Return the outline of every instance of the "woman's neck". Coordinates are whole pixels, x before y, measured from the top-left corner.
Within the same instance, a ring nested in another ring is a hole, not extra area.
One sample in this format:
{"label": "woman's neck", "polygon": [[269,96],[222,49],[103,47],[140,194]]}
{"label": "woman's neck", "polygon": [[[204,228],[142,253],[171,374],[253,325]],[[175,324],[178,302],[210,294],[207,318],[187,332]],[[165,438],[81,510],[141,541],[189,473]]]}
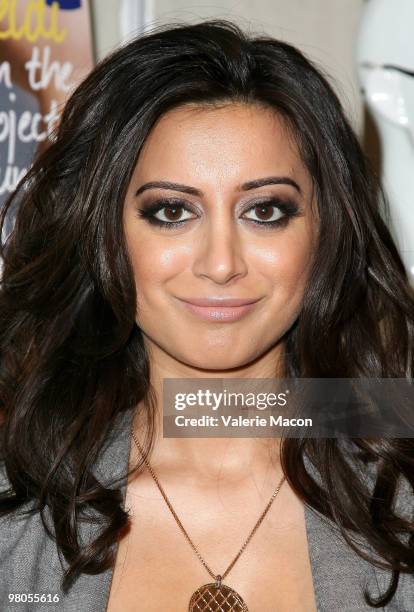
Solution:
{"label": "woman's neck", "polygon": [[[175,470],[181,477],[211,483],[217,482],[218,479],[233,483],[243,480],[248,474],[269,473],[274,481],[275,467],[280,474],[279,455],[279,438],[163,438],[163,382],[165,378],[270,378],[281,377],[281,347],[276,347],[259,360],[231,371],[201,370],[179,362],[167,354],[158,347],[152,344],[148,348],[150,359],[150,374],[155,404],[156,436],[150,462],[156,472],[165,474]],[[136,413],[134,421],[134,431],[139,441],[143,445],[146,418],[148,413],[148,406],[141,402]]]}

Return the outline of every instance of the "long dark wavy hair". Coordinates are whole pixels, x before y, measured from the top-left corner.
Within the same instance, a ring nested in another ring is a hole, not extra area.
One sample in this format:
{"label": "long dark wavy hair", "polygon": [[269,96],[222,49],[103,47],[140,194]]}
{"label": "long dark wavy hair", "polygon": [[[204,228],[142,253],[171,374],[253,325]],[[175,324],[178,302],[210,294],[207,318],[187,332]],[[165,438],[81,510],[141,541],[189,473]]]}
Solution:
{"label": "long dark wavy hair", "polygon": [[[143,144],[155,122],[169,110],[189,102],[198,104],[247,103],[272,108],[291,129],[316,190],[320,222],[317,250],[298,319],[286,334],[286,370],[288,377],[378,377],[409,378],[413,377],[414,295],[386,222],[387,206],[381,191],[332,87],[318,69],[294,47],[264,35],[251,35],[226,20],[159,26],[117,50],[97,66],[68,100],[54,142],[35,162],[3,210],[1,228],[5,223],[7,209],[16,208],[15,226],[1,249],[4,262],[0,296],[0,407],[2,412],[3,462],[11,487],[0,496],[0,516],[21,509],[31,499],[42,516],[47,507],[53,519],[52,534],[69,565],[62,583],[65,592],[81,573],[97,574],[113,566],[115,542],[129,521],[119,485],[107,487],[93,471],[116,417],[151,397],[150,369],[141,331],[136,323],[137,292],[123,232],[122,212],[126,191]],[[414,448],[413,439],[353,439],[347,451],[338,439],[288,438],[282,445],[282,465],[290,484],[303,501],[335,522],[354,551],[378,566],[391,571],[389,589],[376,601],[365,591],[366,601],[375,608],[388,603],[396,592],[400,572],[414,573],[414,524],[395,512],[394,503],[401,478],[414,487]],[[78,537],[80,520],[93,509],[101,518],[100,529],[92,545],[83,545]],[[376,467],[374,487],[370,488],[349,460],[349,453]],[[365,537],[377,554],[371,557],[354,543],[349,530]],[[146,453],[151,451],[155,428],[153,412],[149,419]],[[306,456],[322,475],[320,484],[305,469]]]}

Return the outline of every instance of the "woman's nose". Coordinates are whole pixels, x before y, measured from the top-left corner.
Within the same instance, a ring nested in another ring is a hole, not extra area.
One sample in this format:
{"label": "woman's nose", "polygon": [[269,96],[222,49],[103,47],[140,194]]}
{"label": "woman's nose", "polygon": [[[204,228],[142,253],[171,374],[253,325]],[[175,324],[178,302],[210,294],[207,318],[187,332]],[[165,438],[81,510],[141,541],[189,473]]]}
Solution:
{"label": "woman's nose", "polygon": [[217,284],[226,284],[238,278],[246,275],[247,271],[247,264],[244,255],[242,241],[234,221],[227,219],[224,222],[222,218],[215,223],[211,222],[208,226],[203,228],[203,232],[197,237],[194,251],[193,272],[196,276],[207,278]]}

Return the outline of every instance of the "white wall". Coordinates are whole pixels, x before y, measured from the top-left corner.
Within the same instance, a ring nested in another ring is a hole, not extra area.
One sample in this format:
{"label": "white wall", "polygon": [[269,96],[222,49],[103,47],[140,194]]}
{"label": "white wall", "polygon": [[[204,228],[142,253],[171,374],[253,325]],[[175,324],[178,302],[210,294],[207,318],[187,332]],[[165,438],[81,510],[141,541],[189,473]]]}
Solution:
{"label": "white wall", "polygon": [[120,43],[119,13],[121,0],[90,0],[92,24],[94,35],[96,56],[99,61],[102,58]]}
{"label": "white wall", "polygon": [[[353,54],[355,37],[359,19],[364,0],[222,0],[214,2],[191,2],[187,0],[149,0],[149,7],[155,24],[180,21],[191,22],[213,17],[229,18],[252,31],[259,33],[266,33],[294,44],[314,60],[333,77],[334,85],[356,130],[362,133],[363,107],[355,72]],[[117,45],[121,38],[119,16],[122,0],[91,0],[95,34],[97,56],[99,60]]]}

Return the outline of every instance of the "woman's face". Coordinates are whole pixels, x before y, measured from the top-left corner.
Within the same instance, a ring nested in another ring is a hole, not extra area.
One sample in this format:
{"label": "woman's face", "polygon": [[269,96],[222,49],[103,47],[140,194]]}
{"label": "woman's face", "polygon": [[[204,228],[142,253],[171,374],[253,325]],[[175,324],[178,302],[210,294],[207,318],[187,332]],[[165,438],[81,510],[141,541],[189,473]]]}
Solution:
{"label": "woman's face", "polygon": [[[124,225],[127,245],[135,276],[138,303],[136,320],[149,348],[195,368],[221,370],[244,366],[266,355],[280,356],[282,347],[279,341],[299,315],[318,227],[313,212],[313,191],[311,179],[282,120],[272,111],[254,105],[230,104],[222,108],[188,105],[170,111],[158,121],[146,140],[129,186],[124,209]],[[231,300],[246,302],[241,307]]]}

